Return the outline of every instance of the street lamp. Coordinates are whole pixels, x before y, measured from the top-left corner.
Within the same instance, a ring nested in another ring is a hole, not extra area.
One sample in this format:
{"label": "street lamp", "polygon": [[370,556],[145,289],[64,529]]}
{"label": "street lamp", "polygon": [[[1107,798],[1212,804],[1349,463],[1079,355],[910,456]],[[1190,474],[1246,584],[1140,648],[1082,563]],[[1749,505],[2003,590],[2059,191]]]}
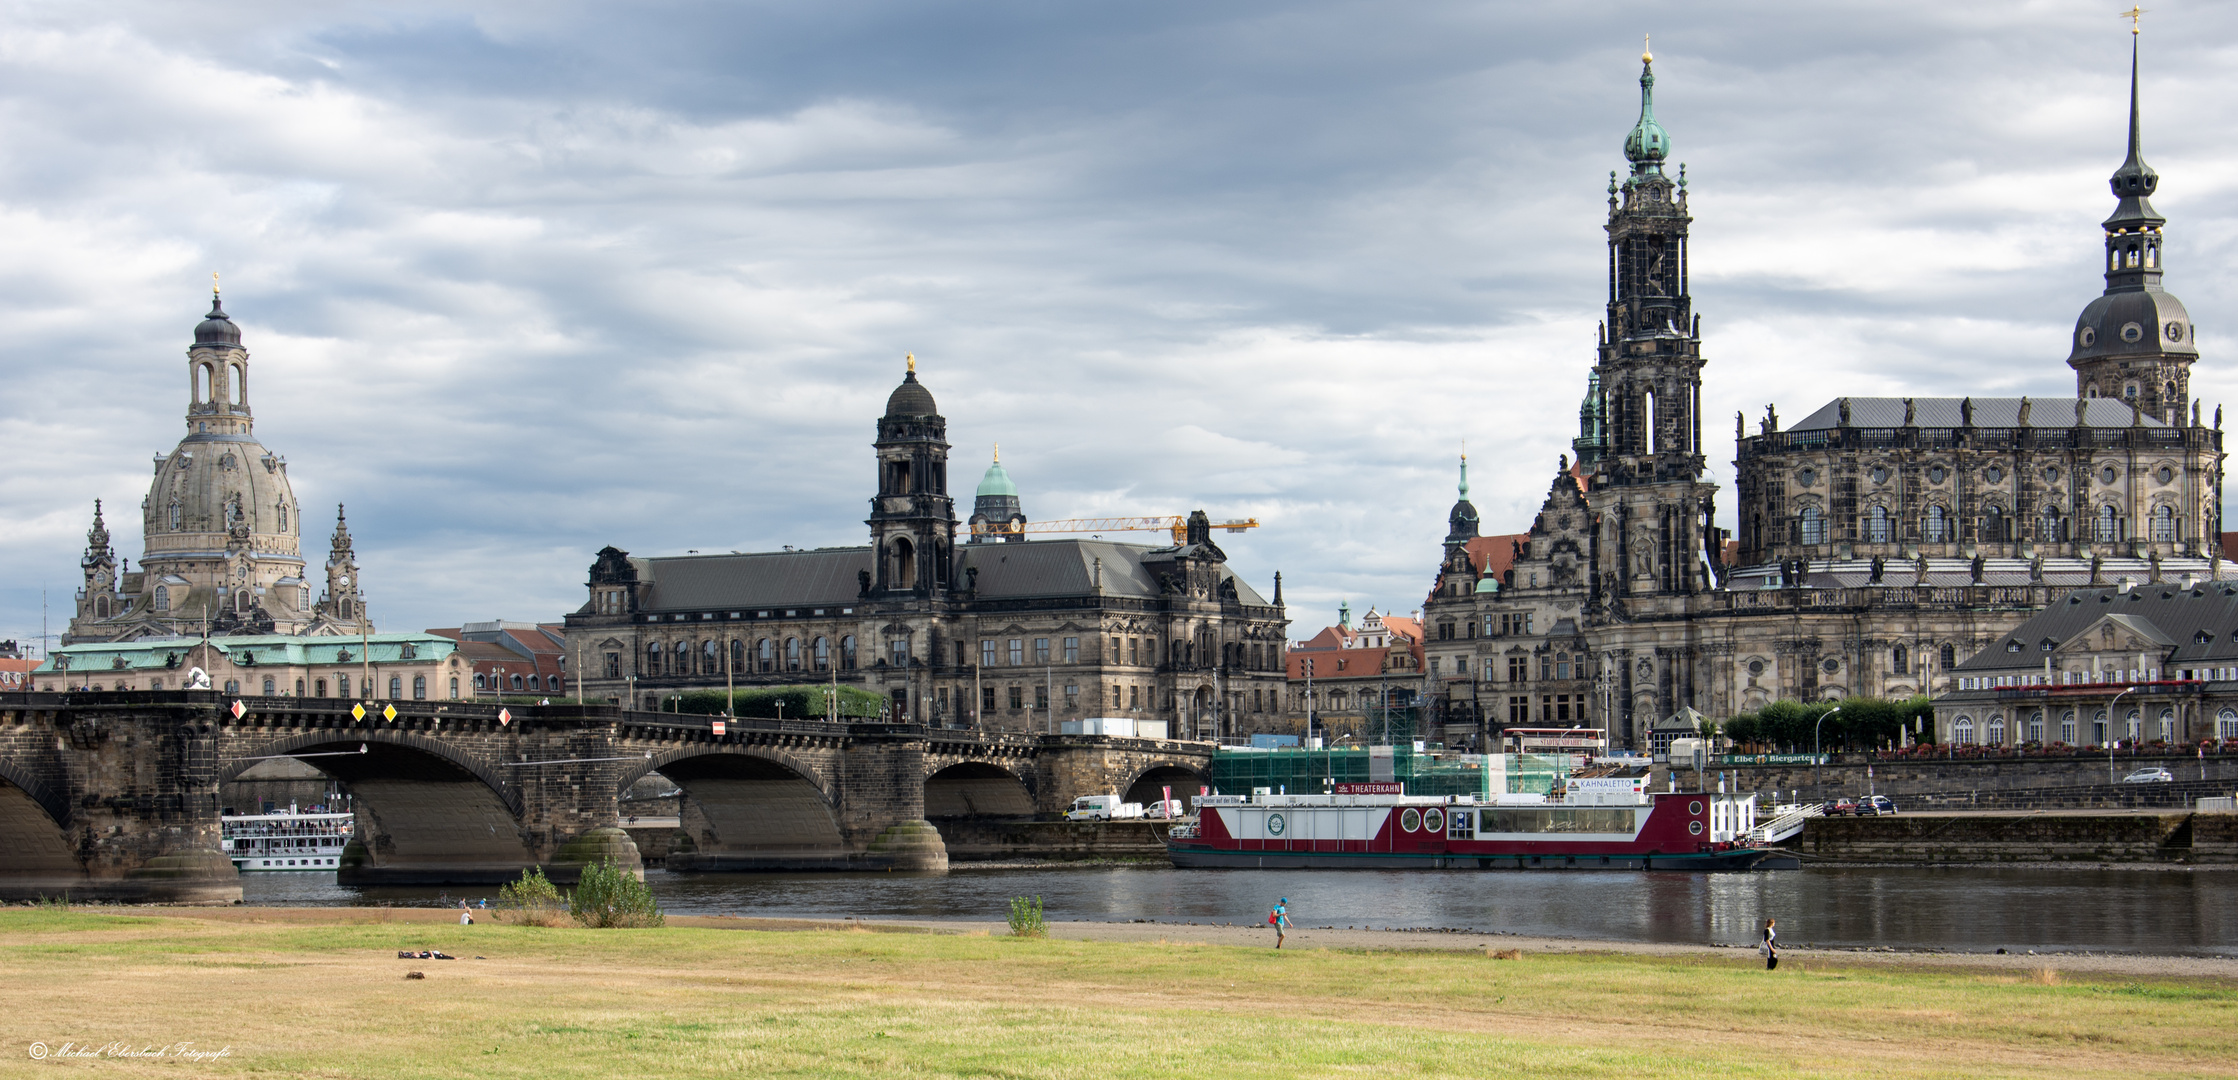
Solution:
{"label": "street lamp", "polygon": [[1824,720],[1840,712],[1840,707],[1836,706],[1820,716],[1814,727],[1814,785],[1822,803],[1824,802],[1822,771],[1823,756],[1820,734]]}
{"label": "street lamp", "polygon": [[2106,729],[2109,764],[2109,785],[2113,785],[2117,782],[2115,778],[2116,768],[2114,757],[2114,750],[2118,741],[2114,736],[2114,726],[2117,713],[2116,706],[2121,697],[2136,691],[2138,687],[2132,686],[2117,693],[2108,703]]}

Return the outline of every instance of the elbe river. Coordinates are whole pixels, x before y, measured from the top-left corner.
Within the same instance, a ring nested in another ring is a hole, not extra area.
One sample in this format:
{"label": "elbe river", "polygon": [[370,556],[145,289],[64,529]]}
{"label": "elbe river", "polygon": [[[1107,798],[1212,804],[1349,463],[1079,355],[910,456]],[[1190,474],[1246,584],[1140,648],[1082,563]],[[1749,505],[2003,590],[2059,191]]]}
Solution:
{"label": "elbe river", "polygon": [[[1783,940],[1794,945],[1974,951],[2083,951],[2238,956],[2238,870],[2076,869],[1851,867],[1748,873],[1182,870],[1152,867],[957,869],[945,874],[646,874],[664,908],[674,914],[1000,921],[1012,896],[1042,896],[1049,920],[1263,924],[1270,904],[1285,896],[1300,927],[1439,928],[1598,940],[1753,945],[1764,917],[1777,917]],[[271,906],[446,905],[497,897],[496,887],[362,888],[338,886],[332,874],[243,873],[245,903]]]}

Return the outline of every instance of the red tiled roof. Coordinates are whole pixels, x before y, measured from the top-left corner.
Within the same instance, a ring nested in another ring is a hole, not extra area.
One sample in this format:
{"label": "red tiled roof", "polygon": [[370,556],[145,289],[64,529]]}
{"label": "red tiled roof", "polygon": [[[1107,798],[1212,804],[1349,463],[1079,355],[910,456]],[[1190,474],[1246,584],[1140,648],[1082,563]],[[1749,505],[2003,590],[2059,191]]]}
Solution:
{"label": "red tiled roof", "polygon": [[1480,536],[1467,542],[1465,547],[1472,565],[1480,577],[1489,574],[1504,583],[1504,574],[1513,567],[1517,545],[1530,541],[1530,534],[1526,533]]}
{"label": "red tiled roof", "polygon": [[1287,656],[1287,678],[1302,682],[1305,678],[1304,661],[1309,657],[1315,660],[1315,679],[1372,677],[1380,674],[1390,650],[1386,648],[1317,648],[1291,650]]}

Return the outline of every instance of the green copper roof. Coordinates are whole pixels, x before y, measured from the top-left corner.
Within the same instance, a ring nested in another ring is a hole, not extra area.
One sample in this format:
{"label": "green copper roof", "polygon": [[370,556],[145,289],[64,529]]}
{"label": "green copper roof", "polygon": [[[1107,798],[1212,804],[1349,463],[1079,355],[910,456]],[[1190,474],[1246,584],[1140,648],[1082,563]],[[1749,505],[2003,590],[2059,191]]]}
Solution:
{"label": "green copper roof", "polygon": [[996,496],[1018,497],[1018,490],[998,461],[991,464],[978,486],[975,494],[979,497]]}
{"label": "green copper roof", "polygon": [[1661,163],[1669,157],[1670,147],[1669,136],[1654,116],[1652,102],[1654,80],[1651,57],[1643,54],[1643,72],[1640,78],[1642,101],[1640,118],[1625,141],[1625,155],[1633,164],[1634,176],[1661,172]]}

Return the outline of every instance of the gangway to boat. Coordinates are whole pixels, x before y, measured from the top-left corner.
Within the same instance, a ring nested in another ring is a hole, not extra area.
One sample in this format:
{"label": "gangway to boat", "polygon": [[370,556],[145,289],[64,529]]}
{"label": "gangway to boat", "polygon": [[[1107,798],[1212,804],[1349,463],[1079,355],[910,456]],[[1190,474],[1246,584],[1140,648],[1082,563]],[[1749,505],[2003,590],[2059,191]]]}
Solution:
{"label": "gangway to boat", "polygon": [[1765,823],[1752,830],[1747,836],[1752,844],[1777,844],[1801,832],[1809,818],[1825,816],[1825,803],[1779,806],[1776,815]]}

